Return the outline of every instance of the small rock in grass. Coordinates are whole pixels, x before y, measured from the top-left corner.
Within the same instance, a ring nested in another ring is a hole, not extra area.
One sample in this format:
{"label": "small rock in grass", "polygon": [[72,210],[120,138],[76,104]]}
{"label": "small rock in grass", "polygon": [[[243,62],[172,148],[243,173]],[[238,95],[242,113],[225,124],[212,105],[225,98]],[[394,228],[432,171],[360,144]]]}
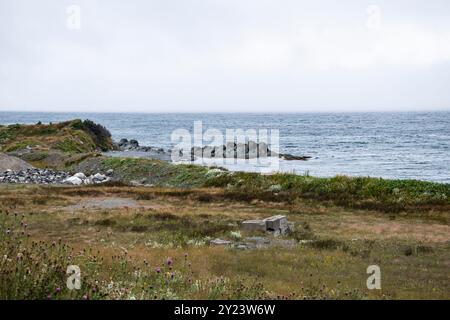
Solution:
{"label": "small rock in grass", "polygon": [[231,245],[231,241],[220,239],[218,238],[210,241],[210,245],[215,246],[224,246]]}

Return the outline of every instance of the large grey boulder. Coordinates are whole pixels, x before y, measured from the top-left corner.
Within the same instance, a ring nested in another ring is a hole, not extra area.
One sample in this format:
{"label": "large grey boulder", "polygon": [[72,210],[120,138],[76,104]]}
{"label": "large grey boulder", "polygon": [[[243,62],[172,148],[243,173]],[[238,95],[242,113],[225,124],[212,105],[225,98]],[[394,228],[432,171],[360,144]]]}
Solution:
{"label": "large grey boulder", "polygon": [[289,227],[288,222],[286,217],[281,215],[277,215],[263,220],[265,222],[266,228],[267,231],[272,232],[276,235],[280,235],[284,234],[288,231]]}
{"label": "large grey boulder", "polygon": [[252,232],[255,231],[260,231],[265,232],[266,230],[266,224],[264,221],[260,220],[247,220],[242,222],[242,228],[243,230]]}
{"label": "large grey boulder", "polygon": [[261,220],[249,220],[243,221],[241,226],[243,230],[252,232],[259,231],[267,232],[272,234],[275,236],[283,235],[289,232],[294,230],[294,226],[293,223],[289,223],[286,217],[281,215],[277,215]]}
{"label": "large grey boulder", "polygon": [[0,172],[5,172],[8,170],[15,171],[17,171],[15,172],[34,168],[33,167],[33,166],[19,158],[12,156],[10,156],[4,153],[0,153]]}

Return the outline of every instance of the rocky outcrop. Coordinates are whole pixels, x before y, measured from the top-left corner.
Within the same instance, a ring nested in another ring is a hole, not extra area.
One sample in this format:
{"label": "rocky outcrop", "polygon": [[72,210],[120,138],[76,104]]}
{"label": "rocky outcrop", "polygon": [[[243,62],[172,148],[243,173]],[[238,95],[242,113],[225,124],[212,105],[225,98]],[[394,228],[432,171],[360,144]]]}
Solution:
{"label": "rocky outcrop", "polygon": [[[268,144],[261,142],[260,144],[253,141],[249,141],[248,143],[237,143],[235,142],[220,146],[212,147],[214,146],[192,147],[190,151],[191,159],[200,158],[224,158],[247,159],[274,157],[278,157],[287,160],[307,160],[312,157],[306,156],[296,156],[289,154],[283,154],[275,152],[269,148]],[[184,150],[179,150],[181,157],[184,153]]]}
{"label": "rocky outcrop", "polygon": [[[250,141],[244,144],[232,143],[225,145],[213,147],[212,146],[196,147],[195,146],[188,150],[188,157],[192,161],[199,158],[225,158],[246,159],[250,159],[272,157],[278,157],[285,160],[299,160],[306,161],[312,157],[306,156],[297,156],[289,154],[280,154],[272,151],[266,143],[258,143]],[[146,146],[140,146],[138,141],[136,140],[121,139],[116,145],[117,149],[123,151],[131,151],[146,152],[154,154],[160,159],[164,159],[161,155],[166,156],[165,159],[170,159],[172,150],[166,150],[162,148]],[[178,153],[180,159],[184,157],[185,150],[179,148]]]}
{"label": "rocky outcrop", "polygon": [[165,153],[170,154],[170,150],[166,150],[162,148],[157,147],[145,146],[140,146],[138,141],[134,139],[129,140],[124,138],[119,141],[116,145],[118,150],[123,151],[128,151],[149,152],[154,152],[162,154]]}
{"label": "rocky outcrop", "polygon": [[19,158],[2,153],[0,153],[0,172],[4,172],[8,170],[17,171],[25,170],[34,168],[31,165],[24,161]]}
{"label": "rocky outcrop", "polygon": [[72,154],[88,153],[100,151],[108,151],[114,148],[110,132],[104,127],[89,120],[83,120],[77,119],[70,121],[45,124],[39,123],[34,125],[26,124],[17,124],[4,126],[0,125],[0,151],[7,152],[12,152],[20,150],[39,151],[44,151],[57,150],[65,153]]}

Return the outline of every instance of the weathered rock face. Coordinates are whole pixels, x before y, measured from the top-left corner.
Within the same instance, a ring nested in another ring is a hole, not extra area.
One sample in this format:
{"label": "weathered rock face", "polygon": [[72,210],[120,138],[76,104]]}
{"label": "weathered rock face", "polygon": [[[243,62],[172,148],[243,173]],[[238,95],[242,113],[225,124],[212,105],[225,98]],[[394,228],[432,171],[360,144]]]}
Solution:
{"label": "weathered rock face", "polygon": [[4,153],[0,153],[0,172],[4,172],[8,170],[17,171],[25,170],[34,168],[31,165],[17,157],[10,156]]}
{"label": "weathered rock face", "polygon": [[283,235],[293,230],[294,227],[293,224],[289,223],[286,217],[281,215],[277,215],[261,220],[248,220],[243,222],[241,226],[243,230],[248,231],[259,231],[271,233],[275,236]]}

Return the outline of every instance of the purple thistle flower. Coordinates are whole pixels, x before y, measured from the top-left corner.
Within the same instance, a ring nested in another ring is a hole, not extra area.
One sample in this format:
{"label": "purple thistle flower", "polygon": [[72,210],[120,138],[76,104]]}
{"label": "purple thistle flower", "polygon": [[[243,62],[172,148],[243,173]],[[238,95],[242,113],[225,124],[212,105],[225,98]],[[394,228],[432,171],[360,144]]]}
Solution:
{"label": "purple thistle flower", "polygon": [[52,299],[52,295],[50,294],[48,294],[47,297],[48,300],[51,300]]}
{"label": "purple thistle flower", "polygon": [[61,292],[61,288],[59,287],[57,287],[55,291],[57,292],[55,293],[60,293]]}
{"label": "purple thistle flower", "polygon": [[160,273],[161,272],[161,268],[159,267],[157,267],[156,270],[157,273]]}
{"label": "purple thistle flower", "polygon": [[167,260],[167,264],[168,266],[172,266],[173,264],[173,259],[172,258],[168,258]]}

